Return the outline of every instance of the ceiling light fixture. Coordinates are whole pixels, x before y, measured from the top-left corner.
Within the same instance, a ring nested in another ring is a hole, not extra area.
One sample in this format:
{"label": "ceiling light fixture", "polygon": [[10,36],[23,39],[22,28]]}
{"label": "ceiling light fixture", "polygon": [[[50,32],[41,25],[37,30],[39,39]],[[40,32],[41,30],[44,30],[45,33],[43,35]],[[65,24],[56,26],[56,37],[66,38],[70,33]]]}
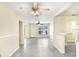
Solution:
{"label": "ceiling light fixture", "polygon": [[34,16],[38,16],[39,14],[39,12],[37,11],[32,11],[32,13]]}
{"label": "ceiling light fixture", "polygon": [[39,20],[38,19],[39,14],[40,15],[38,8],[39,9],[38,7],[38,3],[34,2],[32,8],[32,13],[35,18],[36,22],[38,20],[39,21],[35,24],[37,25],[44,25],[42,24],[41,24]]}
{"label": "ceiling light fixture", "polygon": [[32,6],[32,13],[34,16],[38,16],[39,14],[39,10],[38,12],[39,7],[38,9],[38,3],[34,2]]}

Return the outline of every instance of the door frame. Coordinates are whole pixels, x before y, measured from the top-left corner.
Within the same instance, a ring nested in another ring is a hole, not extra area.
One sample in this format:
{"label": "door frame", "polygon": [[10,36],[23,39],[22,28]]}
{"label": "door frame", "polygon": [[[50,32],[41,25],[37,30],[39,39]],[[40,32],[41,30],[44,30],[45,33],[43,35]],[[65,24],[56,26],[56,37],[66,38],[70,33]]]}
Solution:
{"label": "door frame", "polygon": [[19,23],[19,46],[24,45],[24,25],[23,21],[20,20]]}

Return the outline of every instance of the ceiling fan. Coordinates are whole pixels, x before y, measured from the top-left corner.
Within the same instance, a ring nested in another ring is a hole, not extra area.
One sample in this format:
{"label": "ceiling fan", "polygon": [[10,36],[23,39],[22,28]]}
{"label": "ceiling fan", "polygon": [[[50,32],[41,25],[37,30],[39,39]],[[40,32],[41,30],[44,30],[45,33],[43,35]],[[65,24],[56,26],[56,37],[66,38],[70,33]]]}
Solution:
{"label": "ceiling fan", "polygon": [[[47,8],[41,8],[39,7],[39,3],[35,2],[33,2],[32,7],[32,14],[36,17],[38,17],[40,14],[40,10],[50,11],[49,10],[51,9]],[[41,22],[39,21],[35,24],[38,25],[44,25],[40,23]]]}
{"label": "ceiling fan", "polygon": [[[41,4],[43,3],[37,2],[33,2],[27,5],[25,4],[20,4],[19,7],[19,11],[23,13],[23,12],[27,13],[31,12],[32,15],[35,16],[42,14],[42,12],[45,12],[46,10],[46,12],[51,10],[49,6],[45,6]],[[27,9],[28,12],[26,12]]]}
{"label": "ceiling fan", "polygon": [[42,22],[41,24],[39,20],[36,24],[37,25],[43,25]]}
{"label": "ceiling fan", "polygon": [[[31,4],[31,6],[30,6],[31,8],[28,7],[28,5],[23,5],[19,7],[20,8],[20,10],[25,10],[23,12],[25,12],[26,11],[26,9],[29,9],[31,13],[31,15],[33,15],[37,21],[38,20],[38,16],[40,16],[40,14],[42,14],[42,12],[44,12],[44,11],[50,11],[51,9],[48,7],[47,6],[44,6],[42,7],[41,3],[38,2],[34,2]],[[38,24],[44,25],[40,23],[40,21],[39,21],[36,23],[38,25]],[[28,7],[28,8],[27,7]]]}
{"label": "ceiling fan", "polygon": [[33,2],[32,5],[32,13],[34,16],[38,16],[41,12],[42,11],[50,11],[50,9],[48,8],[43,8],[39,5],[41,4],[37,2]]}

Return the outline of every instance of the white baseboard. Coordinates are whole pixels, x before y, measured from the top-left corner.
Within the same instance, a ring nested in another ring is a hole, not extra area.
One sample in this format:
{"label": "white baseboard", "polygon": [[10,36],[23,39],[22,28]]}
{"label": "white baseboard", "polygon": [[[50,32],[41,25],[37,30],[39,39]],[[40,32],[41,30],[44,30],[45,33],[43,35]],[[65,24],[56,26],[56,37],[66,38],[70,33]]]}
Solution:
{"label": "white baseboard", "polygon": [[63,51],[57,47],[57,46],[53,44],[53,45],[60,53],[64,54],[65,52],[65,50]]}
{"label": "white baseboard", "polygon": [[10,57],[20,48],[18,47],[10,53],[8,57]]}

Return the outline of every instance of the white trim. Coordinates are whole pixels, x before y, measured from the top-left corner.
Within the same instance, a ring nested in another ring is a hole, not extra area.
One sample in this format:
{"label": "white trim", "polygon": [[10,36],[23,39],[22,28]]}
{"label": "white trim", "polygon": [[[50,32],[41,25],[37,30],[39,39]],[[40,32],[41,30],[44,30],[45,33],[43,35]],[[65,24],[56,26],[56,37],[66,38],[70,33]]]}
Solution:
{"label": "white trim", "polygon": [[63,54],[66,52],[64,50],[63,52],[60,48],[59,50],[57,46],[53,44],[53,45],[57,50]]}
{"label": "white trim", "polygon": [[19,45],[17,48],[10,53],[8,57],[10,57],[19,49]]}

